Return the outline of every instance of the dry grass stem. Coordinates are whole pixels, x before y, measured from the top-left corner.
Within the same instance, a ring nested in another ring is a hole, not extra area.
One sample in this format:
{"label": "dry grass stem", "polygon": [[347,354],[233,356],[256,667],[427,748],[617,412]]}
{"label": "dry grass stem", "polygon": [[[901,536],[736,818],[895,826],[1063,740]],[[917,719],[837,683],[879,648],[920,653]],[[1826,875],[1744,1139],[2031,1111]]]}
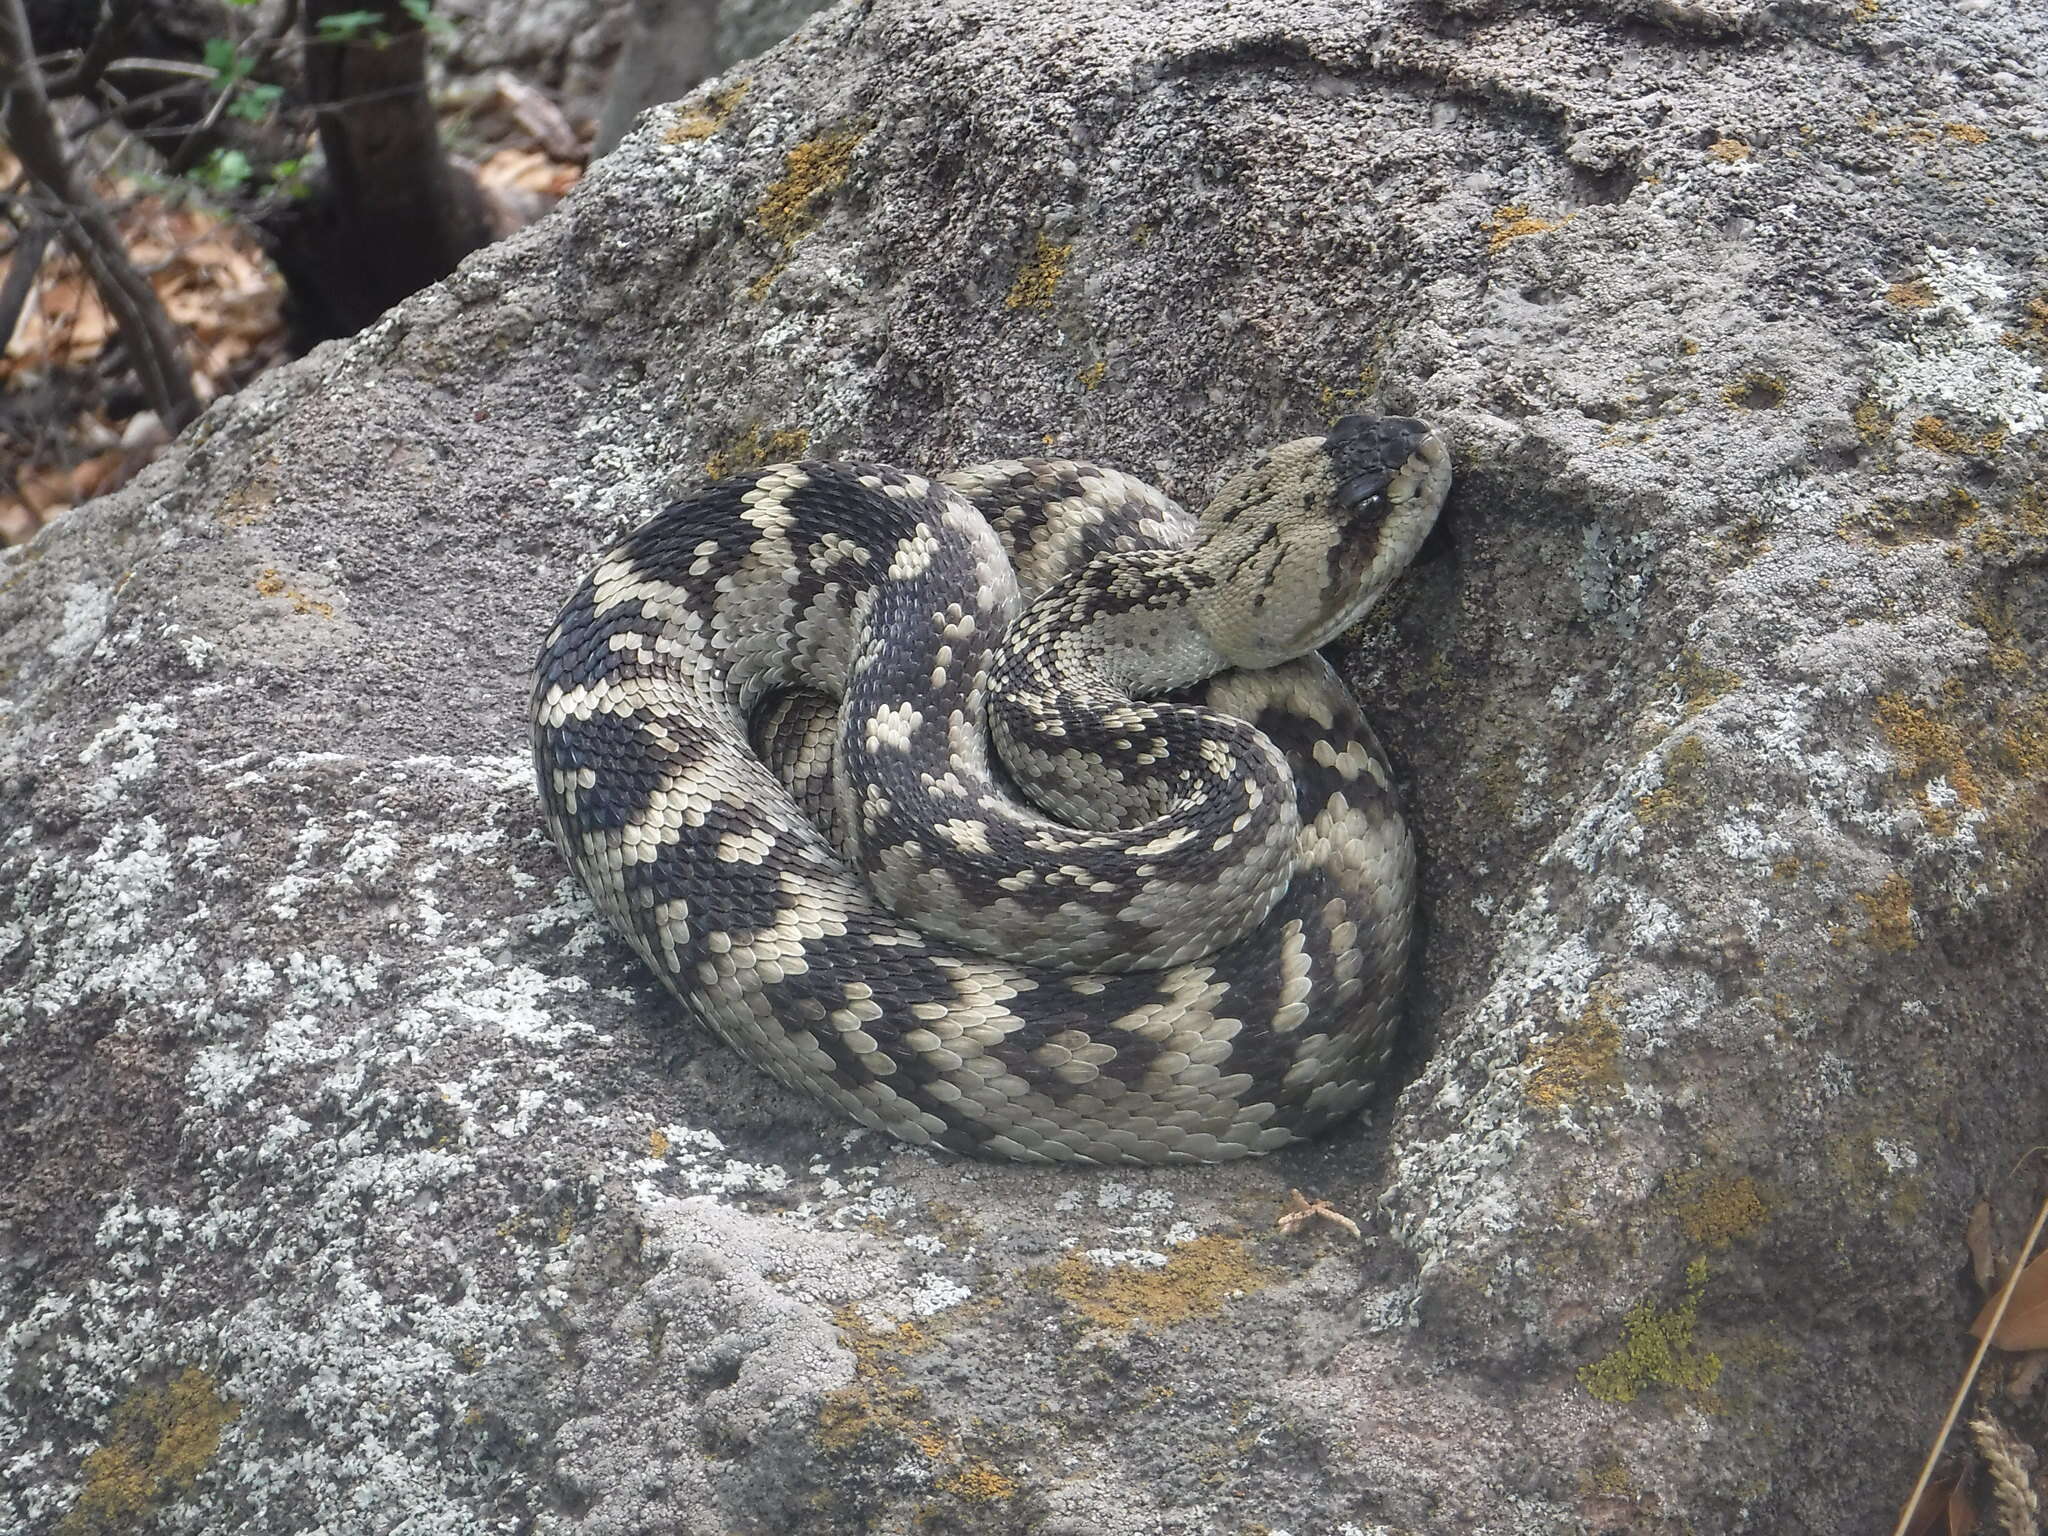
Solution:
{"label": "dry grass stem", "polygon": [[1928,1451],[1913,1488],[1905,1500],[1892,1536],[1903,1536],[1922,1493],[1930,1481],[1943,1447],[1958,1418],[2008,1306],[2018,1280],[2031,1258],[2044,1226],[2048,1224],[2048,1198],[2044,1198],[2021,1251],[2013,1264],[1982,1336]]}
{"label": "dry grass stem", "polygon": [[1985,1412],[1971,1422],[1970,1427],[1975,1443],[1990,1473],[1994,1495],[1993,1502],[2004,1536],[2040,1536],[2040,1501],[2030,1478],[2034,1455],[1997,1420]]}

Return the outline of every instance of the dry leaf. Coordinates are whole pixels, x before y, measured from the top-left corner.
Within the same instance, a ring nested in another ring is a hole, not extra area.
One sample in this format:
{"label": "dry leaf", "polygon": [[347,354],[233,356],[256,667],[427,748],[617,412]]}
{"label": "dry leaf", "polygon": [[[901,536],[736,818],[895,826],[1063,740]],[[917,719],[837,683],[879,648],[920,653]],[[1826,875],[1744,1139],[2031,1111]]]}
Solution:
{"label": "dry leaf", "polygon": [[568,122],[554,102],[535,87],[503,70],[493,76],[497,92],[517,123],[530,134],[550,157],[563,162],[582,158],[583,147]]}
{"label": "dry leaf", "polygon": [[1967,1223],[1964,1241],[1971,1260],[1973,1273],[1980,1292],[1989,1293],[1993,1290],[1995,1267],[1992,1250],[1992,1209],[1989,1200],[1980,1200],[1973,1210]]}
{"label": "dry leaf", "polygon": [[[2033,1259],[2020,1274],[2012,1290],[2010,1302],[1996,1333],[1990,1337],[1993,1346],[2004,1350],[2019,1351],[2048,1348],[2048,1251]],[[1999,1298],[1993,1294],[1969,1329],[1974,1336],[1984,1338]]]}
{"label": "dry leaf", "polygon": [[1903,1536],[1969,1536],[1977,1527],[1979,1516],[1968,1490],[1967,1480],[1960,1471],[1930,1483],[1921,1493],[1905,1526]]}
{"label": "dry leaf", "polygon": [[581,178],[582,168],[572,163],[562,163],[537,150],[506,148],[490,153],[479,166],[476,174],[482,185],[496,192],[515,190],[551,199],[559,199]]}

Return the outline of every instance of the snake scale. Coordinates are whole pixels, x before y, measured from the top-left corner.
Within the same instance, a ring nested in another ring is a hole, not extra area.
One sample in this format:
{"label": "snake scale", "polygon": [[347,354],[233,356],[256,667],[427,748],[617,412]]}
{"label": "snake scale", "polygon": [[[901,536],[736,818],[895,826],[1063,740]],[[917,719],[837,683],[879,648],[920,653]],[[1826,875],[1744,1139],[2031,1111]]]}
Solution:
{"label": "snake scale", "polygon": [[1019,1160],[1158,1163],[1229,1160],[1301,1140],[1357,1108],[1386,1060],[1397,1022],[1412,919],[1415,857],[1380,748],[1350,693],[1316,652],[1378,599],[1428,534],[1451,481],[1447,450],[1424,422],[1355,414],[1319,436],[1273,446],[1231,477],[1199,517],[1117,471],[1063,460],[997,461],[930,479],[883,465],[810,461],[719,479],[656,515],[606,554],[557,616],[537,663],[532,715],[536,775],[549,830],[599,909],[692,1016],[786,1083],[909,1142]]}

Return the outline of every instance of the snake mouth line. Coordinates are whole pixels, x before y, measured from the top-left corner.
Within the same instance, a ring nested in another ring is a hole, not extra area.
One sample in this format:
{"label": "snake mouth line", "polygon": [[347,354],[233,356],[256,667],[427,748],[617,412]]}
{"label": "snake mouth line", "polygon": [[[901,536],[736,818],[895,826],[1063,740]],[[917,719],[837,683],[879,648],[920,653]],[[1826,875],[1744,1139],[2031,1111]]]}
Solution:
{"label": "snake mouth line", "polygon": [[1389,504],[1402,504],[1416,499],[1419,493],[1440,491],[1448,482],[1450,465],[1448,452],[1440,437],[1433,432],[1426,436],[1388,484],[1385,494]]}

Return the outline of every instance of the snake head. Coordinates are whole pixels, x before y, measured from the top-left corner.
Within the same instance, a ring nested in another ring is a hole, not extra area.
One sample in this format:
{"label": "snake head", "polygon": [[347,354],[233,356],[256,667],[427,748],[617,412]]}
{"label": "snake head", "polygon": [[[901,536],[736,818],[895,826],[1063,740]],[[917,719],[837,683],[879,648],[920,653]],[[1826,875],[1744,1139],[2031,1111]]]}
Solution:
{"label": "snake head", "polygon": [[1451,459],[1441,439],[1429,425],[1416,419],[1359,413],[1341,418],[1325,436],[1300,439],[1274,447],[1233,476],[1201,515],[1202,538],[1194,562],[1209,584],[1190,600],[1196,621],[1218,651],[1237,667],[1270,667],[1326,644],[1362,617],[1411,559],[1430,530],[1451,484]]}

